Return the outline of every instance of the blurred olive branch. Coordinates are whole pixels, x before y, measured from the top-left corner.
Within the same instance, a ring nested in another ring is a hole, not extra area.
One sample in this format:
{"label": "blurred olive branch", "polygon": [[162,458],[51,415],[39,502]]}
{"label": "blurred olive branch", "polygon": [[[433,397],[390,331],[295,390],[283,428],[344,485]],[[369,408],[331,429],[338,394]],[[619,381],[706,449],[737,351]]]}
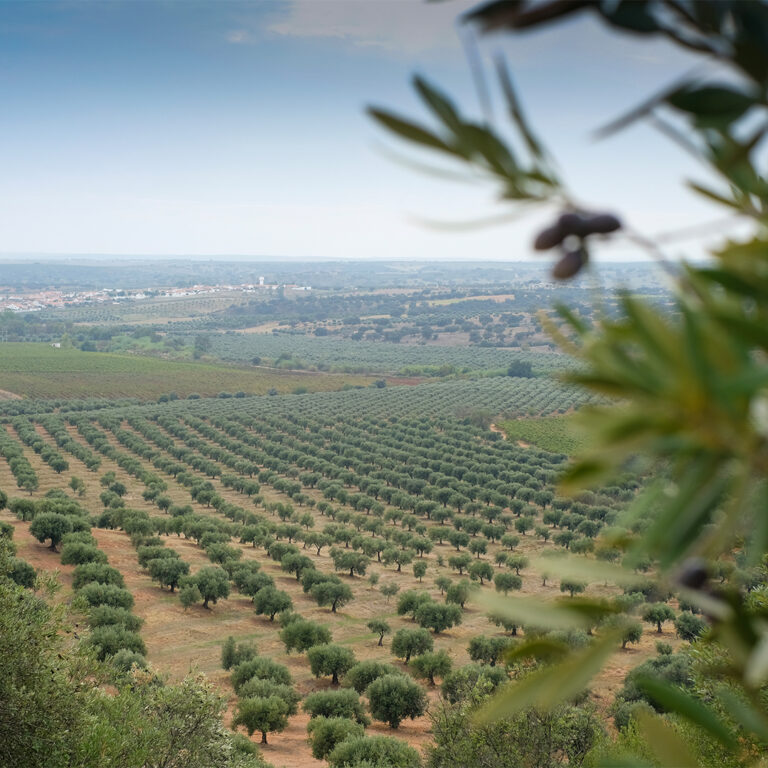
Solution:
{"label": "blurred olive branch", "polygon": [[[752,233],[742,239],[723,242],[706,265],[688,262],[674,269],[674,299],[666,312],[626,292],[619,297],[621,316],[588,324],[566,307],[559,307],[560,326],[544,318],[557,342],[585,364],[567,376],[572,383],[615,398],[615,405],[582,409],[581,426],[590,433],[592,447],[573,461],[562,481],[562,490],[573,492],[617,473],[632,457],[643,456],[656,477],[628,512],[627,530],[632,519],[646,521],[640,533],[615,535],[612,544],[624,550],[630,560],[649,556],[657,565],[659,581],[675,588],[709,617],[711,638],[727,653],[727,683],[709,704],[653,679],[642,682],[648,696],[740,755],[744,741],[768,743],[768,709],[764,692],[768,676],[768,615],[748,607],[737,587],[713,587],[707,562],[740,550],[750,564],[765,562],[768,548],[768,186],[761,149],[768,127],[768,5],[762,0],[714,0],[708,3],[679,0],[492,0],[464,13],[462,22],[486,32],[519,33],[582,14],[595,15],[612,30],[644,37],[662,37],[727,69],[727,77],[712,81],[695,70],[596,132],[603,139],[644,119],[701,163],[721,184],[687,181],[690,190],[752,222]],[[502,202],[536,207],[545,204],[561,209],[559,217],[536,237],[534,249],[557,254],[553,275],[564,280],[587,266],[593,241],[624,229],[613,214],[583,210],[566,191],[552,159],[526,117],[504,62],[495,60],[496,76],[515,135],[508,141],[496,127],[466,118],[444,93],[418,75],[412,82],[433,123],[417,122],[379,107],[371,107],[368,114],[389,132],[425,150],[464,165],[497,186]],[[483,709],[481,717],[501,716],[525,705],[554,706],[583,687],[617,645],[605,629],[587,649],[528,675]],[[656,760],[663,766],[695,765],[687,744],[660,717],[649,715],[638,718],[638,727]],[[573,609],[554,604],[541,613],[573,624]],[[520,602],[506,599],[495,607],[513,616],[531,615]],[[659,239],[630,231],[629,236],[660,257]],[[639,758],[626,765],[645,765]]]}

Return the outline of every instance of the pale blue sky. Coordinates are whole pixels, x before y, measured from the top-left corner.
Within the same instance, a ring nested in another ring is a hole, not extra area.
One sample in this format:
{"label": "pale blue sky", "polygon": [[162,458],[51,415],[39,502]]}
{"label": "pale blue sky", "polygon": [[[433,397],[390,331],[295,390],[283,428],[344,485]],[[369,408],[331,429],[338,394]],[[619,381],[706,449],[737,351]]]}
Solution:
{"label": "pale blue sky", "polygon": [[[49,2],[0,0],[0,253],[211,255],[301,258],[527,258],[536,218],[519,224],[457,234],[426,228],[415,219],[461,220],[500,214],[492,186],[462,186],[415,173],[387,158],[382,146],[409,152],[383,134],[363,114],[370,101],[416,115],[420,108],[410,93],[409,76],[416,70],[455,95],[463,107],[478,114],[477,100],[453,19],[469,2],[424,3],[419,0],[260,0],[249,2]],[[692,65],[665,44],[609,35],[595,22],[585,20],[548,33],[480,41],[484,56],[504,51],[530,116],[558,158],[571,188],[585,201],[619,210],[644,232],[658,232],[707,220],[713,210],[683,190],[682,178],[700,170],[647,128],[638,126],[609,141],[593,143],[589,130],[617,115]],[[638,253],[620,247],[614,255],[634,259]],[[700,250],[700,243],[687,243],[672,252]]]}

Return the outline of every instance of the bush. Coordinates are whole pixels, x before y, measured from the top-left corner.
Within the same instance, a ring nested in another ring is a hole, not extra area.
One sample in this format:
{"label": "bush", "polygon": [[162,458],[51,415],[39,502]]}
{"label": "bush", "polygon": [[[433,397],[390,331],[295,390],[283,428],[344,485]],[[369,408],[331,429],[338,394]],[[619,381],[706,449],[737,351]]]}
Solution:
{"label": "bush", "polygon": [[627,708],[625,703],[645,702],[661,713],[667,710],[658,702],[649,700],[643,689],[638,685],[638,681],[645,677],[657,678],[683,690],[690,689],[694,683],[691,673],[691,659],[685,654],[669,654],[665,653],[650,659],[631,670],[627,675],[623,686],[617,694],[612,711],[617,727],[624,727],[627,721],[626,716]]}
{"label": "bush", "polygon": [[120,674],[127,674],[134,666],[144,670],[147,666],[147,662],[144,656],[138,652],[123,648],[116,653],[109,659],[110,663],[116,670]]}
{"label": "bush", "polygon": [[91,628],[112,625],[118,625],[129,631],[138,631],[141,627],[143,623],[142,619],[124,608],[114,607],[107,605],[100,605],[91,609],[88,615],[88,622]]}
{"label": "bush", "polygon": [[10,557],[7,575],[15,584],[30,589],[34,587],[36,579],[36,571],[34,567],[24,559],[16,557]]}
{"label": "bush", "polygon": [[337,717],[352,719],[363,725],[368,725],[370,721],[366,714],[358,695],[354,690],[342,688],[337,690],[320,691],[309,694],[304,700],[303,708],[312,718],[321,716],[330,718]]}
{"label": "bush", "polygon": [[71,542],[63,545],[61,551],[61,562],[65,565],[76,565],[88,563],[107,563],[107,558],[106,554],[95,546],[78,542]]}
{"label": "bush", "polygon": [[510,680],[504,667],[494,667],[474,663],[466,665],[451,671],[445,675],[441,687],[441,694],[451,703],[458,703],[474,693],[483,694],[490,694],[500,685]]}
{"label": "bush", "polygon": [[94,628],[91,632],[88,642],[95,649],[97,658],[102,661],[124,649],[143,655],[146,655],[146,647],[141,637],[135,632],[126,629],[119,625],[107,625]]}
{"label": "bush", "polygon": [[708,624],[704,619],[689,612],[683,612],[675,619],[674,624],[677,635],[682,639],[692,642],[698,639],[708,628]]}
{"label": "bush", "polygon": [[234,668],[230,676],[230,680],[235,692],[239,694],[240,690],[245,683],[254,678],[266,680],[285,685],[291,686],[293,682],[289,670],[284,666],[268,658],[262,657],[257,658],[241,663]]}
{"label": "bush", "polygon": [[268,679],[262,679],[254,677],[249,680],[240,687],[239,696],[242,698],[267,698],[271,696],[276,696],[282,698],[286,703],[288,708],[286,713],[290,716],[296,714],[300,697],[297,691],[293,686],[275,682]]}
{"label": "bush", "polygon": [[245,661],[249,661],[256,657],[257,653],[257,648],[252,642],[246,643],[236,644],[234,637],[229,636],[222,647],[221,657],[222,669],[229,670]]}
{"label": "bush", "polygon": [[284,644],[287,654],[294,650],[302,652],[319,645],[330,643],[332,638],[328,628],[316,622],[296,616],[279,633],[280,638]]}
{"label": "bush", "polygon": [[397,728],[402,720],[406,718],[414,719],[424,714],[427,704],[427,698],[423,688],[405,675],[385,675],[371,683],[366,692],[369,699],[369,705],[372,716],[376,719],[388,723],[392,729]]}
{"label": "bush", "polygon": [[78,590],[90,583],[111,584],[121,588],[124,588],[124,580],[122,575],[117,569],[104,563],[91,562],[77,565],[74,571],[73,580],[73,589]]}
{"label": "bush", "polygon": [[380,736],[348,738],[337,745],[326,757],[330,768],[354,768],[359,765],[373,768],[420,768],[421,760],[417,751],[401,740]]}
{"label": "bush", "polygon": [[493,666],[502,658],[504,652],[510,645],[514,641],[505,637],[489,637],[480,635],[472,638],[467,649],[470,657],[473,661],[480,662]]}
{"label": "bush", "polygon": [[356,664],[347,671],[344,677],[343,682],[344,687],[351,687],[359,694],[363,694],[369,685],[375,680],[386,675],[393,674],[402,674],[399,669],[392,665],[374,660],[366,660]]}
{"label": "bush", "polygon": [[330,752],[340,743],[350,738],[359,738],[364,736],[364,727],[350,719],[337,717],[331,718],[317,717],[310,720],[307,727],[313,757],[317,759],[325,759]]}
{"label": "bush", "polygon": [[[497,717],[490,721],[477,721],[473,717],[476,707],[461,705],[439,707],[432,720],[433,743],[429,750],[429,766],[461,766],[465,768],[479,768],[484,765],[499,768],[519,768],[524,765],[551,768],[555,766],[585,766],[590,750],[598,743],[602,733],[598,716],[592,707],[561,705],[548,710],[527,709],[507,717]],[[618,765],[612,762],[604,765]]]}
{"label": "bush", "polygon": [[85,586],[79,591],[78,596],[82,598],[91,606],[106,605],[119,608],[129,609],[133,607],[134,601],[132,594],[127,590],[111,584],[90,583]]}

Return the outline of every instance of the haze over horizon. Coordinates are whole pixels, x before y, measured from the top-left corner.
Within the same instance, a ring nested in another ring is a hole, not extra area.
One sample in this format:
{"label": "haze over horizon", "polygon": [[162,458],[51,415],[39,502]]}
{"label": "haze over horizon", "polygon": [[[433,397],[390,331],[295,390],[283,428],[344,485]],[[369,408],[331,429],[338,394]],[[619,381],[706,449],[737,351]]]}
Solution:
{"label": "haze over horizon", "polygon": [[[431,162],[432,158],[391,141],[363,113],[370,102],[423,117],[408,82],[416,70],[454,96],[463,110],[482,115],[454,18],[472,2],[425,4],[416,0],[273,0],[209,3],[51,2],[19,3],[0,0],[0,103],[5,117],[0,125],[0,253],[3,257],[122,258],[517,260],[529,258],[530,234],[543,218],[539,215],[514,224],[464,232],[425,226],[423,220],[454,222],[486,218],[512,211],[495,203],[491,186],[457,184],[423,175],[393,160],[391,154]],[[689,67],[690,60],[661,42],[651,44],[605,33],[597,22],[577,21],[557,31],[510,40],[479,39],[487,83],[493,87],[489,56],[504,51],[529,115],[560,162],[569,185],[587,204],[615,209],[646,235],[694,225],[710,216],[710,206],[684,191],[683,178],[700,177],[697,165],[643,125],[602,143],[590,139],[591,130],[626,110]],[[610,258],[643,259],[640,251],[620,244],[609,253]],[[701,242],[676,244],[669,255],[701,253]],[[498,99],[495,120],[506,131]]]}

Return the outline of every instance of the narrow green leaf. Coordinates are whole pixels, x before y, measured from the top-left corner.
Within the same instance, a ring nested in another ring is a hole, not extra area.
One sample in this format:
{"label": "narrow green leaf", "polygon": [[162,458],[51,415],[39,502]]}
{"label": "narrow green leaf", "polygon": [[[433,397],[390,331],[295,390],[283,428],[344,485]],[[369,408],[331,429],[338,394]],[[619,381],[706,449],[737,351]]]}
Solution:
{"label": "narrow green leaf", "polygon": [[551,661],[556,659],[560,659],[568,655],[569,647],[563,643],[550,640],[546,638],[538,638],[511,647],[505,652],[504,657],[505,663],[510,664],[516,661],[529,658],[540,659]]}
{"label": "narrow green leaf", "polygon": [[544,602],[538,599],[526,597],[506,597],[485,591],[481,591],[477,596],[476,602],[484,611],[497,613],[523,624],[529,624],[550,629],[588,628],[590,623],[583,615],[565,606]]}
{"label": "narrow green leaf", "polygon": [[391,113],[371,107],[367,111],[371,117],[392,132],[409,141],[454,155],[459,154],[441,139],[423,127],[398,117]]}
{"label": "narrow green leaf", "polygon": [[698,762],[684,741],[664,719],[659,716],[641,712],[636,718],[639,731],[648,747],[659,762],[663,768],[699,768]]}
{"label": "narrow green leaf", "polygon": [[729,749],[735,749],[737,742],[736,738],[717,713],[679,688],[657,678],[646,676],[636,679],[638,687],[649,695],[651,699],[659,704],[669,711],[674,712],[687,719],[695,725],[703,729]]}
{"label": "narrow green leaf", "polygon": [[753,650],[746,667],[745,679],[747,684],[755,688],[761,686],[768,678],[768,631],[764,630],[761,639]]}
{"label": "narrow green leaf", "polygon": [[727,711],[732,718],[749,732],[755,735],[764,742],[768,743],[768,720],[763,713],[756,710],[731,690],[722,686],[719,691],[719,695]]}
{"label": "narrow green leaf", "polygon": [[720,126],[729,124],[743,115],[757,103],[755,98],[751,95],[726,86],[706,86],[695,88],[687,86],[669,95],[666,99],[667,104],[678,110],[695,116],[699,124],[714,124]]}
{"label": "narrow green leaf", "polygon": [[732,208],[739,209],[741,208],[737,201],[731,199],[724,196],[717,192],[695,182],[687,181],[686,183],[689,188],[701,195],[722,204]]}
{"label": "narrow green leaf", "polygon": [[584,648],[570,654],[564,662],[535,671],[519,682],[505,685],[500,692],[478,711],[475,718],[480,722],[490,722],[505,717],[511,716],[530,706],[548,710],[572,698],[581,692],[602,668],[605,662],[616,649],[621,637],[615,632],[607,632]]}
{"label": "narrow green leaf", "polygon": [[557,313],[580,335],[584,335],[587,331],[587,327],[583,321],[575,315],[575,314],[569,307],[562,303],[556,303],[554,307]]}
{"label": "narrow green leaf", "polygon": [[535,135],[529,125],[522,109],[507,68],[503,59],[497,56],[496,67],[498,75],[511,117],[532,155],[541,161],[545,154],[541,143]]}
{"label": "narrow green leaf", "polygon": [[598,560],[589,559],[582,556],[562,555],[558,553],[558,556],[546,555],[535,558],[531,561],[533,566],[542,569],[559,578],[571,578],[594,582],[609,582],[620,586],[635,583],[638,577],[630,570],[621,566]]}
{"label": "narrow green leaf", "polygon": [[456,135],[460,132],[463,122],[455,108],[449,99],[432,86],[423,78],[417,75],[413,78],[413,84],[415,89],[420,96],[422,100],[427,106],[450,131]]}

